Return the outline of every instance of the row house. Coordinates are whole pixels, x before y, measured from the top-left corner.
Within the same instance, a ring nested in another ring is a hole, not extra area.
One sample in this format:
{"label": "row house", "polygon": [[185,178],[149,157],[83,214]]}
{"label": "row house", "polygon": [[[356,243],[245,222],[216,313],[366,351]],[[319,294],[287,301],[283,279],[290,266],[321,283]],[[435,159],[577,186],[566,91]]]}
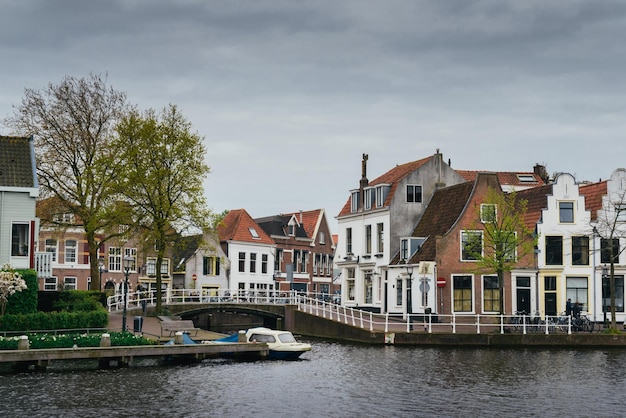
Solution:
{"label": "row house", "polygon": [[[237,291],[240,297],[250,293],[271,292],[275,289],[274,277],[275,249],[276,245],[272,239],[254,220],[244,209],[230,210],[217,228],[221,249],[225,259],[229,260],[230,267],[225,269],[226,281],[224,290]],[[219,253],[215,253],[216,258]]]}
{"label": "row house", "polygon": [[[68,290],[95,290],[106,291],[109,295],[121,292],[121,286],[128,272],[129,288],[132,292],[139,285],[150,290],[156,289],[156,251],[148,245],[139,242],[132,237],[128,239],[109,239],[105,241],[102,234],[96,237],[101,243],[98,249],[98,260],[101,289],[92,289],[91,278],[89,249],[81,219],[70,213],[56,214],[51,221],[41,223],[37,243],[37,253],[49,255],[51,262],[51,271],[40,279],[40,290],[49,291]],[[161,264],[162,290],[173,288],[173,251],[169,248]],[[47,206],[54,205],[54,198],[37,201],[37,213],[48,212]],[[130,269],[126,271],[124,265],[124,259],[130,260]]]}
{"label": "row house", "polygon": [[578,303],[594,322],[604,321],[610,309],[610,265],[613,264],[615,281],[616,319],[620,323],[626,319],[624,312],[624,276],[626,272],[626,259],[623,252],[626,244],[626,169],[616,169],[608,180],[587,184],[578,184],[573,176],[567,173],[558,174],[551,185],[532,191],[519,192],[518,197],[529,201],[528,222],[536,227],[537,237],[537,276],[530,281],[529,289],[530,303],[515,299],[513,309],[537,312],[542,315],[557,315],[564,311],[568,298],[573,303]]}
{"label": "row house", "polygon": [[36,202],[39,192],[36,170],[34,143],[32,137],[22,137],[0,136],[0,266],[7,263],[18,269],[24,269],[35,268],[35,253],[39,224],[39,220],[36,216]]}
{"label": "row house", "polygon": [[224,290],[231,289],[230,282],[231,263],[222,247],[217,231],[213,230],[203,234],[189,237],[187,245],[182,249],[178,258],[179,266],[174,274],[178,279],[174,286],[186,289],[197,289],[203,300],[218,297]]}
{"label": "row house", "polygon": [[[411,236],[404,239],[403,249],[392,261],[389,269],[395,289],[394,296],[400,305],[406,305],[406,313],[422,313],[435,312],[443,314],[498,314],[502,303],[505,312],[515,305],[514,296],[518,291],[526,295],[530,290],[524,281],[528,278],[536,276],[534,256],[530,255],[518,260],[517,269],[503,274],[504,289],[512,289],[501,294],[497,275],[490,271],[481,271],[476,266],[476,257],[469,247],[476,244],[476,236],[484,254],[484,232],[485,212],[490,209],[495,215],[498,209],[491,204],[485,205],[486,197],[490,189],[502,192],[498,173],[479,172],[471,181],[437,190],[423,216]],[[511,283],[524,283],[524,288],[517,288]]]}
{"label": "row house", "polygon": [[[468,200],[479,201],[491,183],[506,191],[530,189],[544,185],[545,171],[540,165],[532,172],[510,172],[485,174],[475,171],[457,171],[444,161],[438,150],[433,156],[395,167],[372,182],[368,182],[365,171],[367,156],[363,160],[363,172],[359,189],[352,190],[350,198],[337,217],[339,228],[336,264],[342,275],[342,304],[372,311],[394,313],[443,312],[442,303],[446,291],[449,305],[456,292],[450,284],[456,282],[472,288],[462,292],[465,296],[471,291],[471,311],[475,311],[482,294],[474,291],[474,278],[468,284],[468,260],[464,260],[461,246],[463,239],[462,222],[469,222]],[[447,280],[439,280],[438,272],[443,262],[449,270]],[[436,281],[448,290],[436,290]],[[439,207],[432,206],[436,196]],[[454,193],[457,189],[462,191],[460,196]],[[490,276],[486,282],[494,280]],[[463,309],[468,309],[468,301]]]}
{"label": "row house", "polygon": [[276,244],[274,268],[274,277],[276,284],[276,289],[282,292],[292,290],[302,292],[318,294],[323,297],[329,297],[339,286],[334,284],[334,256],[335,246],[324,209],[317,209],[277,215],[254,219],[257,223],[272,239]]}
{"label": "row house", "polygon": [[341,274],[341,304],[377,312],[396,312],[405,309],[404,301],[393,296],[398,292],[395,282],[389,275],[389,265],[392,258],[401,251],[401,239],[410,236],[435,192],[441,188],[465,182],[464,178],[443,161],[443,156],[438,151],[430,157],[397,166],[372,181],[367,180],[367,155],[363,155],[361,177],[358,188],[350,191],[350,196],[337,217],[338,225],[338,242],[335,258],[335,263]]}

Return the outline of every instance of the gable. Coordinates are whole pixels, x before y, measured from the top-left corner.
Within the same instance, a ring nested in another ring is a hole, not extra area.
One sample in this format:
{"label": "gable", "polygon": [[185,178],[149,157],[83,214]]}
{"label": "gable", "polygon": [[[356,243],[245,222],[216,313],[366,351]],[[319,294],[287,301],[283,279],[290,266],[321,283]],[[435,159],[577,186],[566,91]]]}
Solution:
{"label": "gable", "polygon": [[29,188],[38,187],[37,183],[34,153],[34,147],[32,138],[0,136],[0,187],[10,187]]}

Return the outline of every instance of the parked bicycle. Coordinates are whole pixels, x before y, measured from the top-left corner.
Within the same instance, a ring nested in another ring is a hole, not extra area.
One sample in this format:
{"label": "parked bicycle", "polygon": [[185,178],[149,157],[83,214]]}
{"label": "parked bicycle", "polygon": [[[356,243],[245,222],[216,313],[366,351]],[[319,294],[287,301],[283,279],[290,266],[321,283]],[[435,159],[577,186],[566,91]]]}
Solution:
{"label": "parked bicycle", "polygon": [[582,314],[578,317],[572,317],[572,330],[574,331],[593,332],[595,326],[595,322],[591,321],[585,314]]}
{"label": "parked bicycle", "polygon": [[514,316],[510,319],[510,324],[513,325],[513,330],[516,332],[522,332],[524,327],[528,325],[529,324],[528,317],[528,313],[524,310],[520,310],[522,311],[516,311]]}
{"label": "parked bicycle", "polygon": [[556,321],[555,325],[557,329],[563,332],[568,332],[570,325],[570,320],[571,316],[566,314],[565,312],[561,312],[559,317],[556,320]]}

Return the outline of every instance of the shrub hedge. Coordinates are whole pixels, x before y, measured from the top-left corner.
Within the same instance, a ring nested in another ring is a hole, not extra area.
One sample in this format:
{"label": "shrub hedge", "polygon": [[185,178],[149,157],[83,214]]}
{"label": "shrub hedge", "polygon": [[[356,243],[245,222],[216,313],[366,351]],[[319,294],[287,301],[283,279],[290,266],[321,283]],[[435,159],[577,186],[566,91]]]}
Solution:
{"label": "shrub hedge", "polygon": [[21,274],[28,288],[9,296],[6,308],[6,314],[29,314],[37,312],[38,294],[38,288],[37,273],[33,270],[16,270]]}
{"label": "shrub hedge", "polygon": [[65,312],[51,312],[49,313],[39,312],[21,315],[7,314],[0,316],[0,330],[9,331],[48,330],[71,329],[100,328],[106,328],[108,321],[108,312],[103,308],[93,311]]}

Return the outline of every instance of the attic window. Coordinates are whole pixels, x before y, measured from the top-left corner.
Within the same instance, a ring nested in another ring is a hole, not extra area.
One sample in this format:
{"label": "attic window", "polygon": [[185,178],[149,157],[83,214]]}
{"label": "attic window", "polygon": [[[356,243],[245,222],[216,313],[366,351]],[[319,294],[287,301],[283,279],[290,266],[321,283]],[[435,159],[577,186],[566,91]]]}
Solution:
{"label": "attic window", "polygon": [[249,227],[249,231],[251,234],[253,238],[260,238],[257,232],[254,227]]}
{"label": "attic window", "polygon": [[534,175],[530,174],[517,174],[517,176],[518,180],[522,183],[537,183],[537,181]]}

